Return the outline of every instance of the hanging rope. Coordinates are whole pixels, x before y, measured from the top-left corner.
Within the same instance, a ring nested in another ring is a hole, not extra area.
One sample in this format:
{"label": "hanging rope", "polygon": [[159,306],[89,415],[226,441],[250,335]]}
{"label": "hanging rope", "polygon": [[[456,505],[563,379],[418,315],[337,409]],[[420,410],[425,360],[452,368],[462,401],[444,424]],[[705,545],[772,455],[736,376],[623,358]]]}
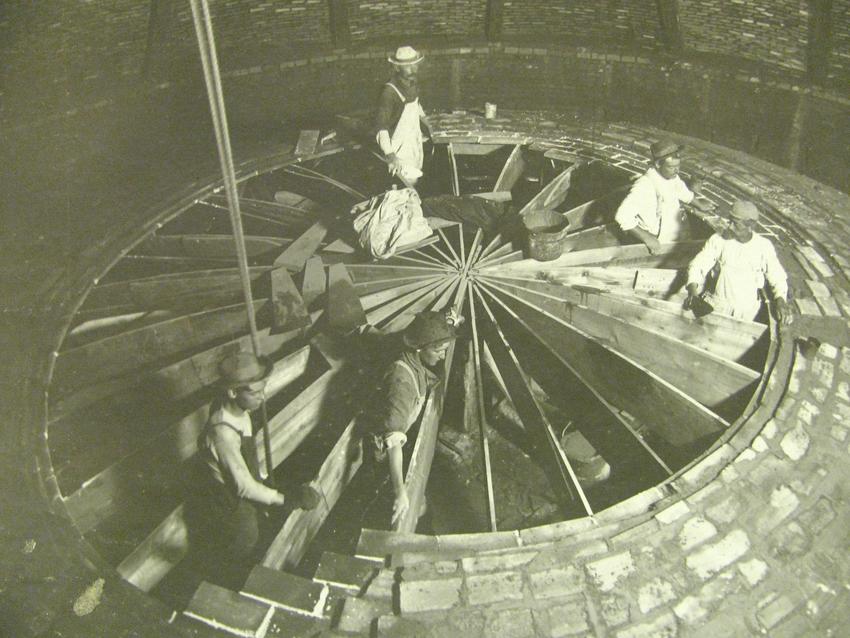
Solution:
{"label": "hanging rope", "polygon": [[[195,28],[210,106],[211,113],[236,250],[252,345],[255,355],[260,356],[260,351],[251,284],[234,168],[225,108],[214,38],[208,4],[207,0],[190,0]],[[264,448],[268,478],[273,483],[271,446],[265,402],[264,400],[260,411],[264,438]]]}

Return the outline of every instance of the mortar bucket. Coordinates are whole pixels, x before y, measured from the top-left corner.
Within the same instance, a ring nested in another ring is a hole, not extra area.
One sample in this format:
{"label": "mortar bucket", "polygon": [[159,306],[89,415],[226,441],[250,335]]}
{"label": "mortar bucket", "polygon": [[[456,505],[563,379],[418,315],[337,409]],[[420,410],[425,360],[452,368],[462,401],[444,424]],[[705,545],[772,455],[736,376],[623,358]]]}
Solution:
{"label": "mortar bucket", "polygon": [[523,222],[527,232],[528,244],[528,253],[530,257],[538,261],[548,261],[556,259],[561,255],[562,249],[561,244],[568,231],[568,223],[563,216],[555,212],[547,210],[541,210],[529,214],[523,217]]}

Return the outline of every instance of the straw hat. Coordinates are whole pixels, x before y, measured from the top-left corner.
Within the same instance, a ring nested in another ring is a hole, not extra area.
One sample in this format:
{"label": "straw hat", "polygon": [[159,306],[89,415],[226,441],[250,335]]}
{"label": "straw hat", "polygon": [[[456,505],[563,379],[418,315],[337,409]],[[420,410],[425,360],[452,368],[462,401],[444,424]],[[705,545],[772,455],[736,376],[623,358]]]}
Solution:
{"label": "straw hat", "polygon": [[388,58],[389,62],[396,65],[410,65],[418,63],[424,59],[423,55],[410,46],[401,46],[396,51],[394,55]]}

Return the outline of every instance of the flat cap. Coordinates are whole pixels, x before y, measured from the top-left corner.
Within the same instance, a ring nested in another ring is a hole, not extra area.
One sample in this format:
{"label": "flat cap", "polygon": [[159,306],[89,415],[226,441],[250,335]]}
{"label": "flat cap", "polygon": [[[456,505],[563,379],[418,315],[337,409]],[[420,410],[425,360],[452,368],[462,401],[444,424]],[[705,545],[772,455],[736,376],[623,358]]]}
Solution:
{"label": "flat cap", "polygon": [[650,144],[650,150],[653,161],[658,161],[681,151],[685,147],[671,140],[661,140]]}
{"label": "flat cap", "polygon": [[746,200],[736,200],[733,204],[730,211],[730,215],[733,219],[744,220],[750,220],[757,221],[759,218],[759,211],[755,204]]}

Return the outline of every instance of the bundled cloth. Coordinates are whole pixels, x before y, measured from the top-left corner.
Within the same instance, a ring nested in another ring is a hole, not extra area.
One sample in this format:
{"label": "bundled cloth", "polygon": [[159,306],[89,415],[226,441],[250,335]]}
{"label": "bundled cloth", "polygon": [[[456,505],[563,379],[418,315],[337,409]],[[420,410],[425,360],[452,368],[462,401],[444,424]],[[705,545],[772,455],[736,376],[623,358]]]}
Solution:
{"label": "bundled cloth", "polygon": [[395,190],[390,190],[358,204],[353,207],[351,213],[356,216],[353,223],[354,229],[359,235],[360,244],[376,258],[383,259],[391,257],[403,246],[413,244],[431,235],[433,231],[423,216],[420,197],[412,187]]}

